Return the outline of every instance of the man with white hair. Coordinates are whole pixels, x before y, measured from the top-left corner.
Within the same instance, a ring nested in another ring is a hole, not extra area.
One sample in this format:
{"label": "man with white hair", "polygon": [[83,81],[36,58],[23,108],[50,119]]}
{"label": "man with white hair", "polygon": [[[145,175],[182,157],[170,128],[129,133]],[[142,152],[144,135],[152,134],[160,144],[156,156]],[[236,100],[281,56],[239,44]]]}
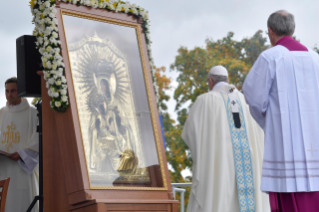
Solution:
{"label": "man with white hair", "polygon": [[270,41],[273,47],[261,53],[248,75],[243,86],[243,91],[252,115],[264,131],[265,135],[265,148],[262,175],[261,191],[269,193],[272,211],[311,212],[319,211],[319,97],[319,55],[312,50],[307,48],[292,38],[295,28],[294,16],[286,11],[278,11],[270,15],[267,23]]}
{"label": "man with white hair", "polygon": [[232,85],[228,84],[228,72],[223,66],[215,66],[208,72],[208,80],[210,92],[204,94],[198,97],[192,106],[183,130],[182,137],[190,149],[193,161],[193,180],[190,197],[188,205],[188,212],[242,212],[246,211],[261,212],[269,212],[270,210],[268,195],[261,192],[260,187],[261,169],[263,153],[263,133],[261,129],[250,115],[248,105],[246,105],[243,95]]}

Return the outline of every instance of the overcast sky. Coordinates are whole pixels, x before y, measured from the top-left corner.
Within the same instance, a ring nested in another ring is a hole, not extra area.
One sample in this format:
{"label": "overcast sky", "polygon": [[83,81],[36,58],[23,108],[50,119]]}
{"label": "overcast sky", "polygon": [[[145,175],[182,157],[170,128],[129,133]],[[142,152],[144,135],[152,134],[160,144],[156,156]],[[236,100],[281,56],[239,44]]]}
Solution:
{"label": "overcast sky", "polygon": [[[318,25],[319,15],[319,0],[262,0],[218,0],[204,0],[200,1],[190,0],[135,0],[130,2],[139,5],[149,11],[149,16],[151,23],[151,34],[153,55],[156,67],[165,66],[168,70],[170,64],[173,63],[179,47],[185,46],[191,49],[197,46],[204,47],[206,38],[220,39],[225,36],[231,31],[235,33],[235,39],[240,40],[245,37],[250,37],[259,29],[265,31],[267,19],[272,12],[283,9],[295,15],[296,27],[295,34],[300,41],[309,48],[313,48],[317,44],[319,44],[319,29]],[[29,6],[29,0],[12,0],[10,1],[1,1],[0,16],[0,106],[5,104],[4,86],[2,86],[7,78],[12,76],[16,76],[16,71],[15,40],[20,36],[32,33],[34,26],[31,22],[32,18]],[[172,101],[170,107],[170,111],[173,115],[174,104]],[[174,78],[175,74],[169,71],[168,75]]]}

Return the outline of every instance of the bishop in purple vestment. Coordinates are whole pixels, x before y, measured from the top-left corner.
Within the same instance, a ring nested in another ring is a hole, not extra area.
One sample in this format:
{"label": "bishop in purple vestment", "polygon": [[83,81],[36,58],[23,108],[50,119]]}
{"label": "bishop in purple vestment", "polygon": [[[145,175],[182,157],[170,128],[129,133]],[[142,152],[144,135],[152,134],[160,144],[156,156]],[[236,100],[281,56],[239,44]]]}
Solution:
{"label": "bishop in purple vestment", "polygon": [[248,75],[243,86],[245,98],[250,107],[251,114],[263,129],[265,134],[265,143],[261,187],[261,191],[269,193],[271,208],[273,212],[319,212],[319,87],[319,55],[312,50],[307,48],[291,37],[295,30],[294,16],[286,11],[278,11],[270,15],[267,23],[269,32],[268,34],[273,47],[261,53]]}

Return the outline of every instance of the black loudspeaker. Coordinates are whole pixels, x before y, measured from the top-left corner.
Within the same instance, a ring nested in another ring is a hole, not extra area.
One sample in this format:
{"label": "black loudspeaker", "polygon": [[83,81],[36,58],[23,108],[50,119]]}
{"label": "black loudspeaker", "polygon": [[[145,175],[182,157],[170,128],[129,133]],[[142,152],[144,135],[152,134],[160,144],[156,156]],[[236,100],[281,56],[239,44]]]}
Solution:
{"label": "black loudspeaker", "polygon": [[43,70],[42,62],[41,59],[41,55],[36,47],[36,36],[25,35],[16,39],[16,51],[17,67],[18,95],[21,97],[41,97],[41,76],[37,75],[37,71]]}

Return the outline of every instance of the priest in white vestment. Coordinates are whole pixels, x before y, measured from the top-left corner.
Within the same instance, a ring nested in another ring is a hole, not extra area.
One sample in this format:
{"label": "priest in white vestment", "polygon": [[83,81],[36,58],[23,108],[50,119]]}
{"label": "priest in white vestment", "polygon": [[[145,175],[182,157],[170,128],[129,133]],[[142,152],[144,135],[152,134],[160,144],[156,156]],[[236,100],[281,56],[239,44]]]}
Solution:
{"label": "priest in white vestment", "polygon": [[223,66],[215,66],[208,72],[208,79],[210,92],[199,96],[191,108],[183,130],[182,137],[190,149],[193,162],[193,179],[188,208],[188,212],[269,212],[270,210],[268,195],[260,191],[261,171],[264,146],[264,136],[262,130],[253,119],[250,114],[248,106],[245,102],[244,97],[233,85],[228,84],[228,72]]}
{"label": "priest in white vestment", "polygon": [[265,147],[262,176],[261,191],[270,192],[270,197],[275,194],[271,200],[273,211],[306,212],[319,212],[319,88],[319,54],[307,48],[292,38],[295,28],[294,16],[285,11],[278,11],[269,16],[268,23],[269,37],[273,47],[261,53],[248,75],[243,86],[243,90],[246,100],[250,107],[251,114],[263,129],[265,134]]}
{"label": "priest in white vestment", "polygon": [[[38,179],[38,134],[36,131],[38,121],[36,109],[30,106],[27,100],[18,97],[17,86],[17,78],[9,78],[5,84],[7,103],[5,107],[1,108],[0,113],[0,128],[1,132],[0,139],[0,149],[2,152],[0,155],[0,180],[10,177],[10,181],[7,195],[5,211],[8,212],[25,212],[28,208],[35,196],[38,195],[39,186]],[[34,212],[38,211],[38,205],[37,203],[32,211]]]}

